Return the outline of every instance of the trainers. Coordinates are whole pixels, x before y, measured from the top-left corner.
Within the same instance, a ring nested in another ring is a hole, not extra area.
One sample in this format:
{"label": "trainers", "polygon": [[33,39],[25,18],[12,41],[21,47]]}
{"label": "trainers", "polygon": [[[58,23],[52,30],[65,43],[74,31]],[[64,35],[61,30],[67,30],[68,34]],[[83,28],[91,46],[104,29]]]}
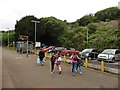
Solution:
{"label": "trainers", "polygon": [[61,74],[61,71],[58,73]]}
{"label": "trainers", "polygon": [[54,73],[54,69],[52,72]]}
{"label": "trainers", "polygon": [[82,75],[82,72],[80,72],[80,75]]}
{"label": "trainers", "polygon": [[75,74],[72,75],[75,76]]}
{"label": "trainers", "polygon": [[53,72],[50,73],[53,74]]}

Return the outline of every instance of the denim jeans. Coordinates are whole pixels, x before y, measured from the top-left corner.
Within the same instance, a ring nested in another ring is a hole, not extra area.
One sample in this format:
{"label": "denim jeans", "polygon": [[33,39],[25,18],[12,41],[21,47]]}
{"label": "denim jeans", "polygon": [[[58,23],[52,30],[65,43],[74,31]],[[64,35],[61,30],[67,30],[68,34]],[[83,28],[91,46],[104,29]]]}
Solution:
{"label": "denim jeans", "polygon": [[74,75],[76,74],[77,62],[72,62],[72,71]]}
{"label": "denim jeans", "polygon": [[79,66],[79,69],[82,74],[82,66]]}
{"label": "denim jeans", "polygon": [[77,71],[79,67],[79,71],[82,72],[82,66],[79,66],[77,63],[77,67],[76,69]]}

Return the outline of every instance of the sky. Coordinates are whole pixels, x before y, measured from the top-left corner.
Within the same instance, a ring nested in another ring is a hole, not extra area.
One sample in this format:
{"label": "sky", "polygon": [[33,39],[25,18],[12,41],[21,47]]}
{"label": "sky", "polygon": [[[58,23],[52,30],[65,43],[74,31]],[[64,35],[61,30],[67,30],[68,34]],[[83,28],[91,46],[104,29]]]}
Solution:
{"label": "sky", "polygon": [[57,18],[58,19],[63,20],[67,20],[67,22],[73,22],[82,17],[85,15],[92,13],[93,14],[100,10],[102,10],[111,7],[118,6],[118,4],[119,0],[0,0],[0,31],[2,30],[6,31],[10,29],[13,30],[15,28],[16,20],[18,20],[18,21],[23,17],[27,16],[28,15],[33,15],[39,19],[40,18],[44,17],[48,17],[52,16]]}

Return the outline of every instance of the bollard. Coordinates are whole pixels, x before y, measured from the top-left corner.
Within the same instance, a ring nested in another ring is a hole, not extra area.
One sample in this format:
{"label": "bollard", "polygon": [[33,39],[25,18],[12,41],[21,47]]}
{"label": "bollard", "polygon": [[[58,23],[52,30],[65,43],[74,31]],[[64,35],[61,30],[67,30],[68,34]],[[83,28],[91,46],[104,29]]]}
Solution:
{"label": "bollard", "polygon": [[104,63],[105,62],[101,61],[101,72],[104,72]]}
{"label": "bollard", "polygon": [[88,61],[86,57],[85,62],[85,66],[87,69],[88,65]]}
{"label": "bollard", "polygon": [[66,56],[64,54],[64,64],[66,61]]}
{"label": "bollard", "polygon": [[45,53],[45,58],[46,56],[46,51]]}

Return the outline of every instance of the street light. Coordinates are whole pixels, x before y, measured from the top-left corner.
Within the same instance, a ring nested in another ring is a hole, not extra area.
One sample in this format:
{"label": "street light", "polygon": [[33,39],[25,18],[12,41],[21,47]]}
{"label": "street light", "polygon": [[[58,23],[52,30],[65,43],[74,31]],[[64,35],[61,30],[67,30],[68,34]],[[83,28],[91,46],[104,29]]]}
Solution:
{"label": "street light", "polygon": [[[39,21],[31,20],[33,21],[30,21],[35,23],[35,45],[36,43],[36,24],[41,22]],[[35,50],[36,52],[36,47]]]}
{"label": "street light", "polygon": [[31,20],[33,21],[30,21],[35,23],[35,43],[36,41],[36,23],[40,23],[40,21]]}

